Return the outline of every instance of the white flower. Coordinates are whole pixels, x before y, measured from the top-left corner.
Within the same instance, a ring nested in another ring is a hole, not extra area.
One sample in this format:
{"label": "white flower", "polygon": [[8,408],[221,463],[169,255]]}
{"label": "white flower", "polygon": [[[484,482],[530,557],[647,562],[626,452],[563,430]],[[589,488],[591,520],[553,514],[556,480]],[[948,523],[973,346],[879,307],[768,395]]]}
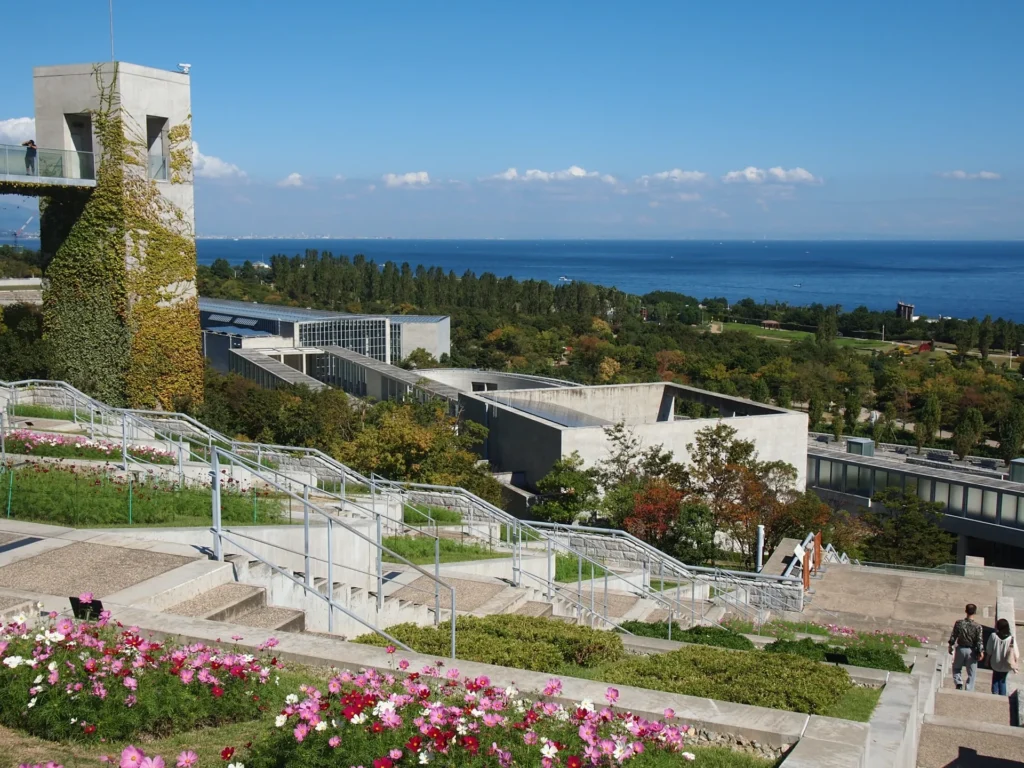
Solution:
{"label": "white flower", "polygon": [[40,684],[43,680],[43,675],[39,675],[34,679],[33,684],[36,685]]}
{"label": "white flower", "polygon": [[327,729],[327,723],[324,721],[319,721],[315,727],[316,732],[321,732]]}
{"label": "white flower", "polygon": [[28,703],[28,708],[33,708],[37,702],[37,698],[33,697]]}
{"label": "white flower", "polygon": [[470,713],[474,718],[479,718],[483,716],[484,712],[478,708],[473,708]]}
{"label": "white flower", "polygon": [[695,761],[696,757],[695,753],[688,752],[684,752],[680,754],[684,760],[691,761]]}
{"label": "white flower", "polygon": [[548,741],[542,748],[541,751],[542,756],[553,759],[557,756],[558,750],[553,742]]}
{"label": "white flower", "polygon": [[285,700],[287,704],[293,705],[298,703],[298,698],[296,694],[288,694]]}
{"label": "white flower", "polygon": [[20,656],[10,656],[3,659],[3,664],[7,666],[12,669],[16,668],[26,661]]}
{"label": "white flower", "polygon": [[230,763],[227,768],[244,768],[244,764],[240,762],[236,762],[238,763]]}
{"label": "white flower", "polygon": [[366,713],[359,713],[350,718],[350,723],[354,725],[360,725],[364,723],[367,719]]}
{"label": "white flower", "polygon": [[504,692],[506,698],[511,700],[517,697],[519,692],[517,688],[513,685],[506,688]]}
{"label": "white flower", "polygon": [[77,723],[77,718],[71,718],[70,720],[70,724],[74,725],[73,724]]}
{"label": "white flower", "polygon": [[456,730],[457,734],[461,736],[465,736],[469,731],[468,727],[462,724],[456,725]]}
{"label": "white flower", "polygon": [[47,667],[48,671],[54,671],[58,668],[56,662],[50,662]]}
{"label": "white flower", "polygon": [[424,765],[428,764],[430,761],[430,757],[428,751],[422,751],[419,755],[419,764]]}
{"label": "white flower", "polygon": [[279,714],[275,719],[275,726],[279,728],[283,727],[287,721],[287,716],[283,714]]}
{"label": "white flower", "polygon": [[594,705],[592,701],[588,699],[583,699],[578,705],[578,709],[584,710],[589,712],[594,711]]}
{"label": "white flower", "polygon": [[23,613],[14,617],[13,623],[18,624],[25,624],[27,620],[25,615]]}

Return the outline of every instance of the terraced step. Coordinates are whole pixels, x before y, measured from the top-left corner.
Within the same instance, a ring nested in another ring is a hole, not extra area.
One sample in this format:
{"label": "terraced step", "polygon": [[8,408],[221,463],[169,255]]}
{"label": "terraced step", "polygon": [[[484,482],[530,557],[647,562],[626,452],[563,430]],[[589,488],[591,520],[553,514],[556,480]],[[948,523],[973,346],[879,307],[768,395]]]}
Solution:
{"label": "terraced step", "polygon": [[518,615],[537,617],[551,617],[553,614],[553,607],[551,603],[536,601],[528,601],[514,612]]}
{"label": "terraced step", "polygon": [[265,589],[232,581],[218,586],[191,599],[177,604],[168,609],[168,613],[219,621],[231,621],[266,605]]}
{"label": "terraced step", "polygon": [[264,606],[234,618],[233,623],[260,629],[299,632],[305,629],[305,613],[298,610],[274,606]]}

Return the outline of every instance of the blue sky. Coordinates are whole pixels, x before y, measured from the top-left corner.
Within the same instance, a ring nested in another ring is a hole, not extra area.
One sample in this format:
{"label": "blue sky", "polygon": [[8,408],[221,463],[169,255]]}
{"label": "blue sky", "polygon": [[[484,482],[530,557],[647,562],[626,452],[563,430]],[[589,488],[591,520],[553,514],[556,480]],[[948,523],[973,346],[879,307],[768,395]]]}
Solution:
{"label": "blue sky", "polygon": [[[179,0],[170,7],[114,0],[117,58],[172,70],[179,61],[192,63],[194,134],[198,144],[197,229],[202,234],[332,234],[336,236],[519,237],[1024,237],[1024,105],[1019,77],[1024,70],[1024,2],[998,2],[680,2],[320,2],[292,3]],[[47,8],[43,34],[5,36],[0,94],[0,142],[17,139],[32,128],[32,66],[109,59],[107,3],[102,0],[53,1]]]}

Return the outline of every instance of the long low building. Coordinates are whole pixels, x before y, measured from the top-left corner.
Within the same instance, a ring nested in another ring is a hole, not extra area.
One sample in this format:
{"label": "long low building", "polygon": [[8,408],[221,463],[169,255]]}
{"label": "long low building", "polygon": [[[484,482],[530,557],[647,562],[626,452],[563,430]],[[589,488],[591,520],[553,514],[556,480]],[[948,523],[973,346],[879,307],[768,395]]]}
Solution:
{"label": "long low building", "polygon": [[284,306],[205,298],[200,298],[199,304],[204,353],[215,369],[225,372],[230,369],[228,351],[237,349],[300,348],[335,346],[350,350],[387,364],[396,364],[406,359],[417,349],[422,349],[439,361],[450,356],[450,318],[446,316],[349,314]]}

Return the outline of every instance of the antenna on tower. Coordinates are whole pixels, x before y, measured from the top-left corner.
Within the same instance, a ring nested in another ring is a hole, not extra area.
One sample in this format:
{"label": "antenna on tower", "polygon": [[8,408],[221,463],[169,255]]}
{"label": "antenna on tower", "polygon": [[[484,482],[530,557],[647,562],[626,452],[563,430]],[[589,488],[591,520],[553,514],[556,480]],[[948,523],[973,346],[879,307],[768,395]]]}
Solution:
{"label": "antenna on tower", "polygon": [[114,44],[114,35],[113,12],[113,0],[108,0],[109,22],[111,57],[111,62],[115,61]]}

